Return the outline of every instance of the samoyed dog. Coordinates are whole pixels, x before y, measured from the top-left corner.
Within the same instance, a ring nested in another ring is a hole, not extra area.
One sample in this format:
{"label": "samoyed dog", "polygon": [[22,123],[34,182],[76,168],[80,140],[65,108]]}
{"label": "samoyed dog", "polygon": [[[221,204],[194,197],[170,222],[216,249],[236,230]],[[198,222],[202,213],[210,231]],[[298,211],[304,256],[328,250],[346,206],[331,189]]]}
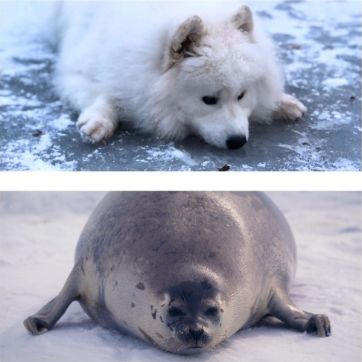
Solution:
{"label": "samoyed dog", "polygon": [[60,2],[56,16],[56,35],[59,53],[56,69],[55,83],[60,95],[80,113],[77,126],[84,139],[93,142],[101,142],[112,136],[119,122],[130,122],[135,128],[169,139],[182,139],[192,134],[201,137],[205,142],[221,148],[238,149],[247,142],[249,135],[249,122],[270,122],[274,117],[294,121],[302,118],[307,108],[293,96],[284,93],[284,80],[270,39],[258,27],[250,8],[235,1],[172,1],[134,1],[92,2],[78,1]]}

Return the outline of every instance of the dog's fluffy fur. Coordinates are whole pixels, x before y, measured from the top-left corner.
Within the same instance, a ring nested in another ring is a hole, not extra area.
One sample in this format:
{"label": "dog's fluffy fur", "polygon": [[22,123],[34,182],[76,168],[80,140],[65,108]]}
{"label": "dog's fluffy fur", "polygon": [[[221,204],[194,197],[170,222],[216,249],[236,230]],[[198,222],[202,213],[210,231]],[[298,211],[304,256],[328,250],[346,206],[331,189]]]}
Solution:
{"label": "dog's fluffy fur", "polygon": [[270,40],[259,30],[249,7],[222,2],[203,1],[194,2],[168,1],[77,2],[61,3],[57,13],[57,40],[59,51],[55,82],[61,96],[80,112],[77,125],[82,135],[90,141],[97,142],[104,140],[112,135],[119,121],[131,121],[134,127],[171,139],[181,139],[191,134],[197,134],[210,144],[220,147],[239,148],[246,142],[249,132],[249,120],[268,122],[275,117],[293,120],[301,118],[306,109],[297,99],[283,92],[284,82]]}

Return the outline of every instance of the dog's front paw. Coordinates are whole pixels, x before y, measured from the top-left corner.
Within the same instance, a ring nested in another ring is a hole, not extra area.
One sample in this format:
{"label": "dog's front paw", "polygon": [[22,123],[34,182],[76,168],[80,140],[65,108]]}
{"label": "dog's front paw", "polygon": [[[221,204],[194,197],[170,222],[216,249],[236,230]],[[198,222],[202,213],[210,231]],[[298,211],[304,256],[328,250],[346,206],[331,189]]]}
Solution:
{"label": "dog's front paw", "polygon": [[113,135],[115,128],[115,123],[110,119],[98,112],[94,112],[84,111],[79,117],[77,122],[77,126],[82,137],[85,142],[96,143],[103,141],[109,138]]}
{"label": "dog's front paw", "polygon": [[281,118],[287,120],[293,121],[297,121],[301,120],[307,111],[307,108],[299,101],[294,97],[290,95],[286,94],[283,94],[282,98],[276,111],[275,117],[277,118]]}

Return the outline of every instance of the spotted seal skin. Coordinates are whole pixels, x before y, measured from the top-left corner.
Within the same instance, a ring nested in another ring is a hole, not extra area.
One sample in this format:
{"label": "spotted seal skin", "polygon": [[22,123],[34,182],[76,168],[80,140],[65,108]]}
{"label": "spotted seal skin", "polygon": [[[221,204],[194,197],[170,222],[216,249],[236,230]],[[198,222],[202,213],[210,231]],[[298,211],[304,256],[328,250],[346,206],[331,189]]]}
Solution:
{"label": "spotted seal skin", "polygon": [[303,332],[314,333],[322,337],[330,335],[330,323],[327,316],[303,311],[294,304],[287,293],[294,277],[296,266],[296,248],[294,238],[284,217],[270,199],[261,193],[145,192],[109,193],[100,203],[89,219],[80,237],[76,250],[75,265],[59,295],[47,304],[41,310],[24,321],[25,326],[34,336],[52,329],[72,301],[78,300],[87,314],[103,326],[129,333],[163,350],[183,354],[199,352],[213,347],[238,331],[255,325],[266,318],[273,317],[293,329]]}

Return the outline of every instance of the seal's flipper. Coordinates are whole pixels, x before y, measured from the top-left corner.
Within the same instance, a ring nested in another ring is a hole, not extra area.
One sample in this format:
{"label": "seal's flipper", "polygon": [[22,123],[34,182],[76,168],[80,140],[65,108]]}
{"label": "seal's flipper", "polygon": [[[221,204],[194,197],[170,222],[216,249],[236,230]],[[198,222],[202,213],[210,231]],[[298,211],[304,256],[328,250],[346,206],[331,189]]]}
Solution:
{"label": "seal's flipper", "polygon": [[59,295],[48,303],[35,314],[24,320],[24,325],[29,332],[34,335],[39,335],[44,333],[51,329],[63,314],[71,303],[75,300],[79,299],[80,294],[79,289],[79,267],[76,265],[73,269]]}
{"label": "seal's flipper", "polygon": [[288,295],[283,289],[277,287],[273,292],[269,305],[270,314],[279,319],[291,328],[295,329],[302,332],[306,331],[308,333],[315,333],[320,337],[328,337],[331,333],[331,328],[329,319],[326,315],[320,314],[313,314],[302,310],[295,306],[295,305],[291,300]]}

